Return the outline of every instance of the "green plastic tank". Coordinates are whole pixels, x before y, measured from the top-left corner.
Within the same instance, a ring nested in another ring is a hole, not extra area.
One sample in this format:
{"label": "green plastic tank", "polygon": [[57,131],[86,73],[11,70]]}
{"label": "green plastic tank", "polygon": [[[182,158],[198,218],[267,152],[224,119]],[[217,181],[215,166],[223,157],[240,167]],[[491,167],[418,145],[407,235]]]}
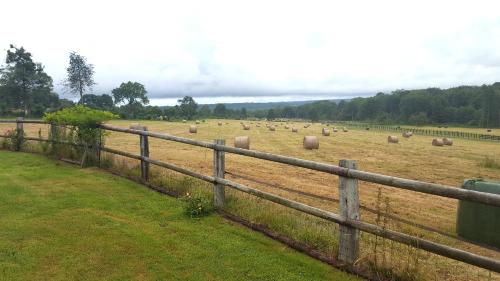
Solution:
{"label": "green plastic tank", "polygon": [[[457,234],[461,237],[478,243],[500,248],[500,207],[491,206],[479,203],[462,200],[460,200],[458,205],[457,218]],[[480,180],[465,180],[462,188],[476,191],[496,194],[500,194],[500,182],[495,182]]]}

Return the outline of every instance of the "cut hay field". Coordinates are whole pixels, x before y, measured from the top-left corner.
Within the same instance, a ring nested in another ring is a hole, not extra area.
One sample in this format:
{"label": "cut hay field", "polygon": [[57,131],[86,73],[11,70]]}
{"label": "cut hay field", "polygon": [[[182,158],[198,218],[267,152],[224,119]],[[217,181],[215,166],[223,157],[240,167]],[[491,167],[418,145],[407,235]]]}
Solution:
{"label": "cut hay field", "polygon": [[[233,145],[234,136],[249,136],[251,149],[337,165],[340,159],[357,159],[359,169],[398,177],[443,184],[459,187],[466,178],[482,178],[500,181],[500,170],[496,164],[500,163],[500,143],[459,139],[454,139],[453,146],[436,147],[431,145],[433,137],[415,135],[408,139],[399,136],[399,144],[387,144],[387,136],[395,132],[355,130],[334,132],[331,136],[321,136],[321,130],[324,126],[317,123],[305,129],[302,122],[291,122],[288,126],[297,126],[298,134],[284,128],[285,123],[274,122],[277,128],[274,132],[267,129],[264,122],[260,121],[260,127],[256,127],[257,122],[243,121],[252,128],[244,131],[238,120],[208,120],[197,125],[199,131],[195,134],[188,133],[190,122],[135,121],[117,120],[109,124],[126,128],[132,123],[140,122],[152,131],[201,140],[225,139],[227,145]],[[333,199],[338,198],[338,177],[318,172],[236,155],[226,154],[226,177],[247,185],[328,210],[338,212],[338,203],[297,193],[304,192]],[[361,205],[381,212],[385,211],[411,222],[420,224],[451,236],[455,235],[457,200],[450,199],[368,183],[359,182]],[[175,164],[208,174],[212,174],[212,151],[197,147],[150,138],[150,154],[151,158]],[[500,252],[461,241],[397,221],[388,220],[387,227],[494,258],[500,259]],[[438,261],[430,258],[426,265],[437,272],[438,280],[469,280],[460,275],[464,268],[461,264],[439,261],[443,266],[437,266]],[[112,132],[107,139],[106,146],[138,154],[138,136]],[[306,150],[302,148],[302,140],[305,135],[315,135],[319,137],[319,150]],[[265,220],[267,224],[279,223],[237,207],[236,211],[258,222]],[[380,224],[381,218],[366,210],[361,210],[362,220]],[[137,167],[137,161],[123,160],[124,165],[132,169]],[[35,134],[39,126],[29,125],[30,134]],[[328,248],[318,243],[312,241],[315,247]],[[311,240],[298,234],[299,240]],[[448,130],[462,130],[459,128],[448,128]],[[164,173],[154,168],[153,172]],[[403,259],[400,254],[394,259]],[[223,121],[222,127],[216,124]],[[296,230],[286,230],[292,233]]]}

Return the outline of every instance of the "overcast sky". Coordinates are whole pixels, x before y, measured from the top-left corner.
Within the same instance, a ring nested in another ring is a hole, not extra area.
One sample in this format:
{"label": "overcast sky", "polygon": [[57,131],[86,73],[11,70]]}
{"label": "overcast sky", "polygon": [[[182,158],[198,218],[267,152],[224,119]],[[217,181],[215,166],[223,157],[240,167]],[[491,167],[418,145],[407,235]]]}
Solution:
{"label": "overcast sky", "polygon": [[[124,81],[136,81],[145,85],[154,104],[172,104],[178,96],[191,95],[201,102],[268,101],[337,98],[372,95],[377,92],[404,88],[447,87],[466,84],[475,85],[500,81],[500,1],[341,1],[213,1],[103,1],[28,1],[0,0],[0,50],[4,54],[10,43],[27,48],[33,55],[35,61],[43,63],[57,85],[64,77],[70,51],[75,51],[86,57],[95,67],[96,94],[107,93]],[[62,93],[58,85],[56,91]]]}

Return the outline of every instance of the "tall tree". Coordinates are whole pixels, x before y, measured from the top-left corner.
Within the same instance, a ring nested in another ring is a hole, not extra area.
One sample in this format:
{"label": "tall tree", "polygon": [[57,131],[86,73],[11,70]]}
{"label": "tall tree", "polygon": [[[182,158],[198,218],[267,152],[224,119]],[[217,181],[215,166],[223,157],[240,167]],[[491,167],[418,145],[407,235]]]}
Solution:
{"label": "tall tree", "polygon": [[145,88],[141,83],[128,81],[127,83],[122,83],[119,87],[112,90],[112,93],[114,100],[115,105],[119,105],[125,103],[124,110],[131,118],[135,118],[137,113],[140,111],[143,106],[149,103],[149,100],[147,96],[147,92]]}
{"label": "tall tree", "polygon": [[193,118],[195,116],[198,106],[198,105],[194,100],[193,98],[189,96],[185,96],[183,99],[179,99],[178,101],[180,109],[182,116],[183,116],[189,120]]}
{"label": "tall tree", "polygon": [[129,105],[136,104],[136,103],[144,105],[148,104],[149,100],[147,96],[147,92],[145,88],[141,83],[128,81],[127,83],[122,83],[119,87],[112,90],[112,94],[114,99],[115,106],[121,104],[125,102]]}
{"label": "tall tree", "polygon": [[83,96],[87,91],[91,91],[95,83],[93,79],[94,71],[94,66],[88,63],[85,57],[80,55],[75,52],[71,52],[69,56],[69,65],[67,69],[67,78],[64,82],[64,84],[69,91],[74,94],[80,96],[80,103],[82,103]]}
{"label": "tall tree", "polygon": [[3,106],[24,111],[25,115],[30,115],[35,103],[39,111],[43,112],[47,108],[54,106],[58,99],[57,95],[52,92],[53,86],[51,77],[44,72],[43,66],[39,63],[33,62],[31,53],[27,52],[23,47],[18,48],[10,44],[5,61],[6,65],[0,69],[0,94]]}

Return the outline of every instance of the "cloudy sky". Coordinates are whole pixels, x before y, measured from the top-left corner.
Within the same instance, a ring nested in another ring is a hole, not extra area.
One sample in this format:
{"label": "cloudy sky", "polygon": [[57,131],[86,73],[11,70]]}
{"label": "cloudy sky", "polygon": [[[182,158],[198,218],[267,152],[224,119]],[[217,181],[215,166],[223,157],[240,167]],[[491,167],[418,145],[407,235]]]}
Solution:
{"label": "cloudy sky", "polygon": [[[96,94],[107,93],[124,81],[137,81],[145,85],[154,104],[171,104],[180,96],[191,95],[201,102],[269,101],[338,98],[372,95],[377,92],[404,88],[435,87],[448,87],[466,84],[475,85],[500,81],[500,1],[270,1],[147,1],[36,1],[0,0],[0,50],[3,54],[11,43],[25,48],[33,54],[35,61],[41,62],[57,84],[64,78],[70,50],[85,56],[95,66]],[[62,95],[60,87],[55,88]]]}

